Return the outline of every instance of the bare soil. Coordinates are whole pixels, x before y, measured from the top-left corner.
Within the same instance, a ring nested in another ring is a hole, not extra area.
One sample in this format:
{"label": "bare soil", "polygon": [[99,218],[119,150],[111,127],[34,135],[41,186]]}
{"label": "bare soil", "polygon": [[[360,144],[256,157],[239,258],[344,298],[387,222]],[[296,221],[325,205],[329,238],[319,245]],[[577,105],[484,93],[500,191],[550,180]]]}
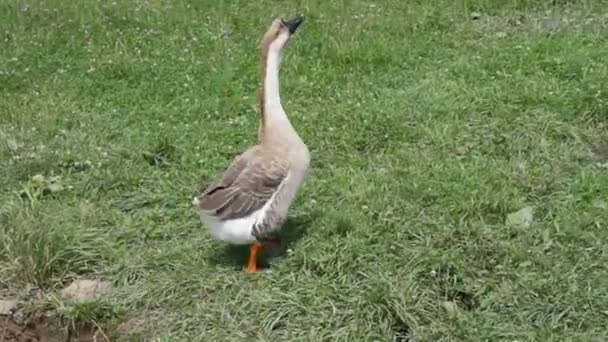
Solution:
{"label": "bare soil", "polygon": [[[25,318],[20,304],[16,297],[4,290],[0,288],[0,300],[3,305],[0,315],[0,342],[105,342],[109,339],[93,324],[84,324],[78,328],[70,331],[62,326],[57,318],[41,316],[40,318],[30,319]],[[98,298],[110,289],[111,285],[110,283],[93,280],[77,280],[61,291],[62,296],[66,299],[81,302]]]}
{"label": "bare soil", "polygon": [[60,327],[60,325],[48,319],[41,318],[24,323],[17,322],[13,317],[0,315],[0,341],[5,342],[109,342],[107,338],[97,329],[91,326],[81,328],[74,332],[70,332]]}

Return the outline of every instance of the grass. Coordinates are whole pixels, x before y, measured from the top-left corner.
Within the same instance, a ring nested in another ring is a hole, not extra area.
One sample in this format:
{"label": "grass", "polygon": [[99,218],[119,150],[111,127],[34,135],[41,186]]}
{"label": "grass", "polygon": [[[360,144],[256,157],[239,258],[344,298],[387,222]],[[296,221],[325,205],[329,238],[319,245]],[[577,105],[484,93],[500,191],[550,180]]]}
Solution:
{"label": "grass", "polygon": [[[72,321],[96,320],[114,340],[211,341],[249,339],[271,341],[479,341],[587,340],[606,337],[608,329],[608,230],[608,172],[591,153],[592,146],[608,143],[607,2],[598,1],[292,1],[77,1],[0,0],[0,232],[0,289],[21,295],[35,287],[49,297],[75,277],[101,277],[113,281],[117,291],[97,304],[76,306],[51,300],[40,308]],[[275,259],[270,272],[254,276],[243,273],[244,251],[212,239],[191,209],[191,194],[218,174],[234,156],[255,141],[257,129],[258,40],[275,15],[308,15],[287,53],[281,78],[285,107],[312,154],[314,171],[291,210],[288,228],[293,253]],[[531,225],[506,224],[507,215],[526,207],[535,209]]]}

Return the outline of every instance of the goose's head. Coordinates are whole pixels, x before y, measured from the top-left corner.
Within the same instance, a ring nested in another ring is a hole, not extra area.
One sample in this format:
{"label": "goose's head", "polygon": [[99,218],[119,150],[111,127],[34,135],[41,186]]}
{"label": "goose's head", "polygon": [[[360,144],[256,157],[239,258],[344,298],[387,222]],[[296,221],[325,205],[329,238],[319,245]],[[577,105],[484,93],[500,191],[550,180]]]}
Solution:
{"label": "goose's head", "polygon": [[282,18],[278,18],[273,21],[270,27],[265,34],[262,41],[262,49],[266,52],[276,52],[281,53],[297,29],[304,20],[304,16],[301,16],[291,20],[286,20]]}

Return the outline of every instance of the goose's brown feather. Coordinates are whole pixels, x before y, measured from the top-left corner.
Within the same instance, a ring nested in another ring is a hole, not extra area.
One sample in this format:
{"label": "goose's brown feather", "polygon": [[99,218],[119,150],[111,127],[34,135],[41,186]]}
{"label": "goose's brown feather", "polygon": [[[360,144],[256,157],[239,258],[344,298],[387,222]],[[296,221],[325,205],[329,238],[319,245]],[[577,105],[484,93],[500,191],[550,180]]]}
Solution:
{"label": "goose's brown feather", "polygon": [[255,146],[247,151],[237,158],[233,162],[217,181],[210,186],[198,197],[200,209],[210,215],[222,220],[238,219],[247,216],[260,209],[269,201],[287,175],[289,167],[288,160],[279,157],[275,151],[260,148],[260,146]]}

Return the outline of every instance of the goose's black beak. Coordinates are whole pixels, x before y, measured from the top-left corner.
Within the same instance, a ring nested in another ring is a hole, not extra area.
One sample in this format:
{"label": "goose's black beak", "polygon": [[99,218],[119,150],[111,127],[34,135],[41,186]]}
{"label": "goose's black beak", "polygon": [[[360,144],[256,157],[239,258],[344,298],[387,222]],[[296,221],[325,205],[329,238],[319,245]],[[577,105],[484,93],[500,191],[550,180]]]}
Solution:
{"label": "goose's black beak", "polygon": [[282,23],[289,31],[292,35],[304,20],[304,17],[302,16],[299,17],[291,20],[286,21],[284,20],[283,19]]}

